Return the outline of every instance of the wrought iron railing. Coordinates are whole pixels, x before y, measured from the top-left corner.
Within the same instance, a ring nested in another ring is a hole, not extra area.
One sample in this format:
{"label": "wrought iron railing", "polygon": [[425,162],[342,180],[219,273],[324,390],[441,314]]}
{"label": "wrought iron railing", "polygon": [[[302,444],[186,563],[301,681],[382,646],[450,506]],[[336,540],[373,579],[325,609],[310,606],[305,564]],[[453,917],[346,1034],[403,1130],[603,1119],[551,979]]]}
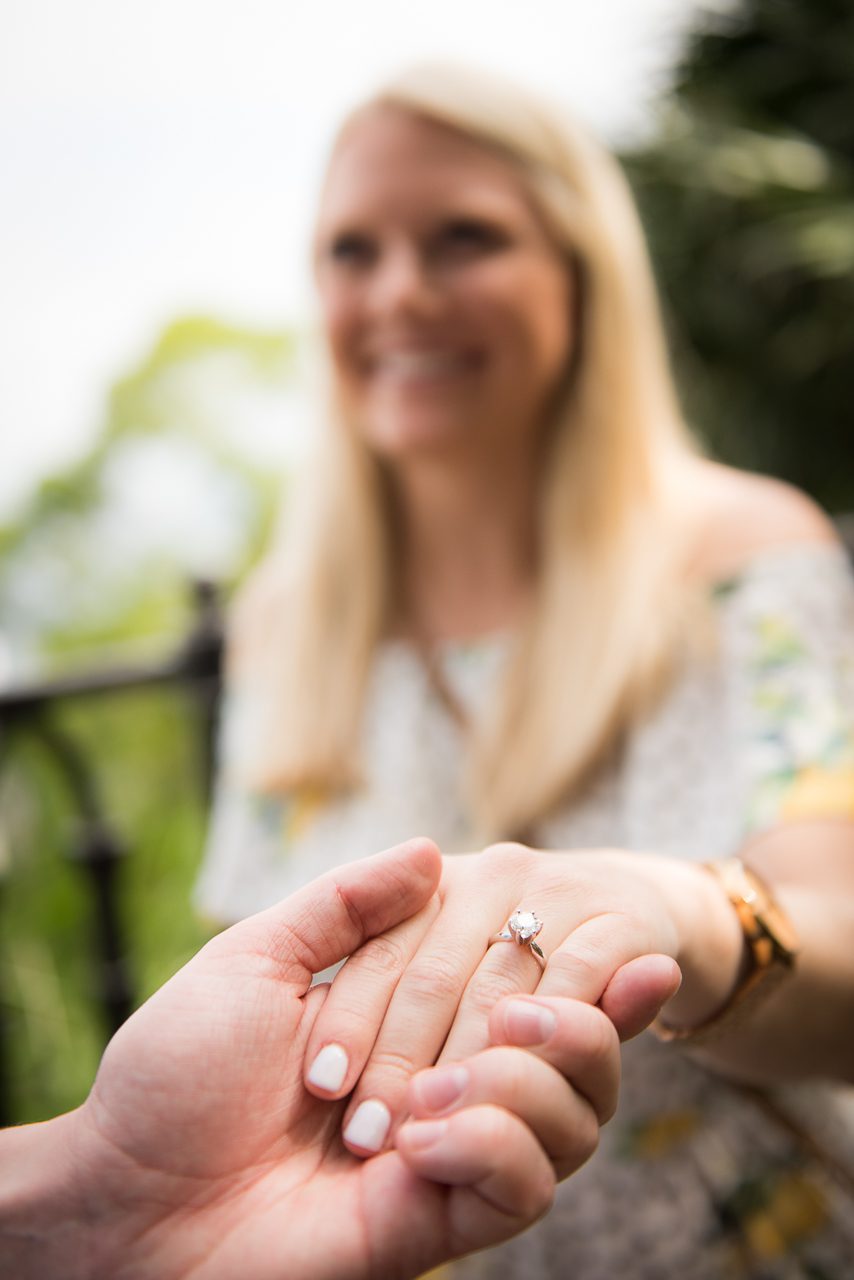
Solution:
{"label": "wrought iron railing", "polygon": [[[77,819],[67,853],[84,879],[91,911],[90,949],[105,1038],[109,1037],[131,1012],[135,1003],[118,892],[119,867],[126,850],[104,806],[94,768],[85,751],[55,713],[68,702],[125,694],[135,690],[174,686],[190,693],[197,708],[204,791],[209,795],[213,778],[215,730],[221,678],[222,628],[217,590],[210,582],[194,584],[195,620],[186,641],[167,660],[154,664],[116,667],[109,670],[49,680],[0,691],[0,768],[7,744],[22,731],[35,738],[62,779]],[[0,1125],[12,1122],[7,1045],[8,1027],[4,995],[0,990]]]}

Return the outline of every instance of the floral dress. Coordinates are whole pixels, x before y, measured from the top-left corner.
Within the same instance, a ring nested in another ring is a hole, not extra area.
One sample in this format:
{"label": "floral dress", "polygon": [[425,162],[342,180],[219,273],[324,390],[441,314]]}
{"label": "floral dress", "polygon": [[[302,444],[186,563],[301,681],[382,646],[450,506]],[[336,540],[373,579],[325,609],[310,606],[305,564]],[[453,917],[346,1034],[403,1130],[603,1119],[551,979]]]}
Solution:
{"label": "floral dress", "polygon": [[[560,1187],[554,1209],[525,1236],[449,1268],[456,1280],[557,1280],[731,1280],[837,1280],[854,1276],[854,1197],[835,1171],[854,1168],[854,1104],[850,1090],[809,1083],[758,1094],[734,1086],[692,1062],[677,1045],[660,1043],[648,1032],[624,1047],[621,1102],[592,1161]],[[780,822],[833,817],[854,820],[854,584],[845,553],[834,546],[806,545],[767,550],[712,593],[716,644],[686,657],[665,696],[580,798],[539,825],[535,839],[542,848],[615,846],[698,860],[735,853],[751,835]],[[221,776],[196,902],[204,912],[226,923],[261,909],[328,868],[424,831],[446,852],[477,847],[460,792],[464,742],[418,658],[405,644],[389,642],[377,654],[366,703],[363,732],[364,787],[341,799],[308,793],[279,798],[253,796],[239,785],[237,767],[253,713],[251,698],[233,690],[224,722]],[[472,718],[488,701],[507,654],[506,637],[444,646],[443,676]]]}

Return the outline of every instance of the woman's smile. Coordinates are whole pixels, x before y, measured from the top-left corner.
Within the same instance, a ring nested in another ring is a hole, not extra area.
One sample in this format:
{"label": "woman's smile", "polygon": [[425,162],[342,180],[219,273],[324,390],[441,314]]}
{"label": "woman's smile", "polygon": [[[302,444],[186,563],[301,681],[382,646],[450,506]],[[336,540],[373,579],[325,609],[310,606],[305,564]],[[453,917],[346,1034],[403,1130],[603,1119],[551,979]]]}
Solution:
{"label": "woman's smile", "polygon": [[472,376],[483,368],[485,359],[483,354],[469,349],[429,346],[392,346],[367,358],[365,370],[367,377],[376,385],[384,389],[395,391],[438,389]]}

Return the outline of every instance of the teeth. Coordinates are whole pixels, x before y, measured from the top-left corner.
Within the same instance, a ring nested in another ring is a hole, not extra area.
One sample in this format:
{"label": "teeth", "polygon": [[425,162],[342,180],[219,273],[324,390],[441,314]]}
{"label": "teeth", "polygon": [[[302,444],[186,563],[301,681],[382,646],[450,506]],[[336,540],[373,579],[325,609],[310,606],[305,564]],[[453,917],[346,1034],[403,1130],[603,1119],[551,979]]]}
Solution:
{"label": "teeth", "polygon": [[439,352],[401,352],[389,352],[377,360],[376,371],[383,375],[398,378],[430,378],[442,376],[459,371],[464,365],[464,359],[457,353]]}

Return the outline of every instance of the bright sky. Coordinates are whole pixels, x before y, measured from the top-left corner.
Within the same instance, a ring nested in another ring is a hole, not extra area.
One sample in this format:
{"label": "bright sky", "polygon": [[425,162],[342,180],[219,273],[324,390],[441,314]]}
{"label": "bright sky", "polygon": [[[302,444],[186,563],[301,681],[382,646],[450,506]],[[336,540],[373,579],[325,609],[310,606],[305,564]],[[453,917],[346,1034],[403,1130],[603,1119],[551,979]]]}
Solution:
{"label": "bright sky", "polygon": [[308,296],[303,249],[325,145],[334,123],[346,106],[386,73],[415,58],[451,55],[503,70],[565,99],[611,142],[642,132],[650,105],[665,84],[679,36],[699,8],[696,0],[491,0],[291,0],[0,0],[0,199],[4,225],[0,259],[0,521],[11,512],[36,480],[81,452],[97,428],[106,388],[143,356],[164,323],[181,313],[203,310],[242,322],[280,326],[305,316]]}

